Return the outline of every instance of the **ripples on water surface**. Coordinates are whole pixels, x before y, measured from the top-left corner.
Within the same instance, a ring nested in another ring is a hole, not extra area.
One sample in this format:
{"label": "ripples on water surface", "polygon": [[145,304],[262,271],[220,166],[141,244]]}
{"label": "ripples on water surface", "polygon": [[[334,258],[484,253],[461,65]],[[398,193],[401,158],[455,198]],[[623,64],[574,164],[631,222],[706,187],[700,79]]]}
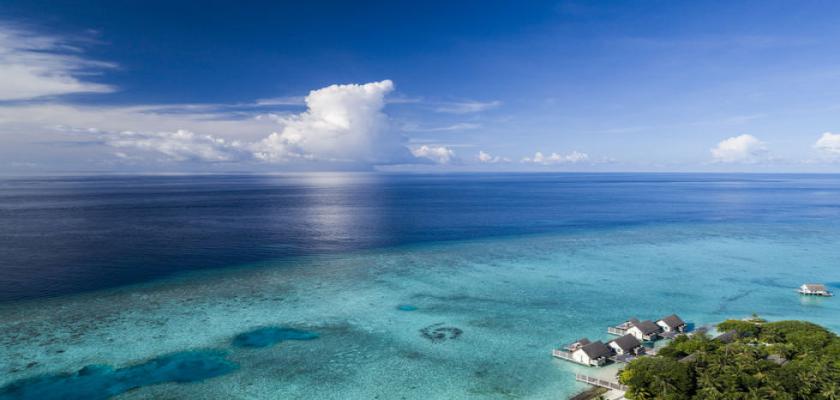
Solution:
{"label": "ripples on water surface", "polygon": [[625,225],[697,222],[792,222],[836,219],[840,213],[840,180],[837,176],[644,174],[519,174],[408,176],[327,173],[271,176],[171,176],[8,178],[0,180],[0,300],[50,296],[144,281],[184,270],[215,268],[299,255],[338,254],[351,250],[442,240],[459,240],[493,236],[599,229]]}

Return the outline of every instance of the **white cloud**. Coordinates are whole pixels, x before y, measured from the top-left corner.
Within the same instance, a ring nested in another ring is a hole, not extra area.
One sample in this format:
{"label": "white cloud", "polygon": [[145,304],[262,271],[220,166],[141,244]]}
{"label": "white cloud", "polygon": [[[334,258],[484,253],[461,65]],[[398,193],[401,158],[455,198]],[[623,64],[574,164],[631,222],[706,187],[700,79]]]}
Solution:
{"label": "white cloud", "polygon": [[743,135],[732,137],[719,142],[717,146],[710,150],[713,158],[714,162],[727,163],[755,163],[761,161],[766,158],[767,152],[765,144],[752,135],[744,134]]}
{"label": "white cloud", "polygon": [[520,161],[524,163],[531,163],[547,165],[562,164],[575,164],[585,162],[589,160],[589,155],[575,150],[570,153],[564,155],[552,152],[548,157],[538,150],[533,157],[525,157]]}
{"label": "white cloud", "polygon": [[284,163],[301,160],[376,164],[411,161],[411,157],[400,136],[390,131],[387,118],[383,111],[385,96],[393,90],[393,83],[388,80],[365,84],[334,85],[313,91],[304,99],[308,109],[300,114],[284,115],[268,115],[260,120],[267,120],[281,125],[282,129],[258,140],[248,142],[225,140],[224,138],[182,130],[145,134],[131,132],[109,137],[105,144],[116,147],[158,152],[173,160],[227,161],[250,159],[272,163]]}
{"label": "white cloud", "polygon": [[79,50],[66,42],[58,38],[34,34],[0,24],[0,100],[20,100],[74,93],[107,92],[114,91],[110,86],[87,81],[82,78],[94,70],[113,67],[112,64],[88,60],[78,56]]}
{"label": "white cloud", "polygon": [[[102,135],[106,145],[122,149],[134,149],[155,154],[162,154],[167,160],[176,161],[183,161],[192,160],[196,161],[219,162],[234,161],[243,157],[243,153],[239,142],[234,142],[204,134],[198,134],[185,130],[180,130],[173,132],[142,133],[127,131],[114,134]],[[133,158],[122,151],[115,154],[121,158],[128,159]]]}
{"label": "white cloud", "polygon": [[489,164],[493,164],[506,162],[510,162],[510,159],[505,157],[495,156],[480,150],[477,158],[480,163]]}
{"label": "white cloud", "polygon": [[405,161],[407,152],[403,144],[403,138],[390,130],[387,117],[383,112],[385,96],[393,90],[393,83],[389,80],[364,84],[335,85],[312,91],[306,98],[307,111],[299,114],[274,118],[284,127],[280,132],[276,132],[251,147],[257,159],[272,162],[284,162],[295,159],[304,159],[334,161],[355,161],[371,163],[387,163]]}
{"label": "white cloud", "polygon": [[499,101],[482,102],[476,101],[467,101],[465,102],[455,102],[443,103],[434,110],[438,112],[456,114],[464,114],[480,112],[499,107],[502,103]]}
{"label": "white cloud", "polygon": [[[188,105],[179,106],[175,105],[159,106],[154,105],[132,106],[82,106],[66,104],[41,103],[0,105],[0,141],[15,137],[28,138],[42,142],[65,138],[68,132],[82,133],[87,132],[175,132],[180,129],[210,134],[235,140],[254,140],[261,139],[277,125],[271,121],[232,115],[226,111],[221,111]],[[178,112],[173,112],[173,108],[178,108]]]}
{"label": "white cloud", "polygon": [[454,151],[444,146],[423,145],[410,151],[415,157],[428,159],[440,164],[448,164],[456,160],[456,156]]}
{"label": "white cloud", "polygon": [[402,127],[402,130],[408,132],[436,132],[457,131],[478,129],[482,125],[475,123],[467,123],[464,122],[460,123],[456,123],[449,125],[434,127],[422,127],[415,124],[408,124]]}
{"label": "white cloud", "polygon": [[814,147],[822,152],[827,155],[832,156],[840,156],[840,134],[836,134],[829,132],[825,132],[817,141],[814,146]]}

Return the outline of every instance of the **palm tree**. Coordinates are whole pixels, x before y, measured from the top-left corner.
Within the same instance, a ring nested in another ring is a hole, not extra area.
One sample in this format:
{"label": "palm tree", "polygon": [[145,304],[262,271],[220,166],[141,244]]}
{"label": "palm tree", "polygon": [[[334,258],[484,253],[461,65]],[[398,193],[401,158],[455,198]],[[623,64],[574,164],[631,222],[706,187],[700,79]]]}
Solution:
{"label": "palm tree", "polygon": [[767,398],[760,392],[762,391],[757,388],[753,387],[748,389],[748,392],[745,397],[745,400],[764,400]]}
{"label": "palm tree", "polygon": [[667,397],[669,393],[677,392],[677,388],[668,380],[663,377],[662,374],[656,374],[654,377],[654,386],[657,390],[663,397]]}
{"label": "palm tree", "polygon": [[836,400],[840,399],[840,385],[834,380],[823,383],[821,392],[820,394],[827,400]]}

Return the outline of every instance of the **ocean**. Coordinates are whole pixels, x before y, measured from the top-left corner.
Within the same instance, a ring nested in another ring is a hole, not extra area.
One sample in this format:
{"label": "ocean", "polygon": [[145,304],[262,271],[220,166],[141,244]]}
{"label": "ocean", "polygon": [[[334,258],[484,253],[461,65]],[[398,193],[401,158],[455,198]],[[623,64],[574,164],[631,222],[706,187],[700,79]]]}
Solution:
{"label": "ocean", "polygon": [[694,174],[400,174],[316,173],[263,175],[87,176],[0,178],[0,399],[103,398],[165,398],[222,399],[239,398],[358,399],[565,398],[586,387],[574,381],[574,372],[600,373],[551,358],[551,348],[582,337],[607,340],[606,327],[633,317],[655,319],[675,312],[696,327],[756,313],[768,319],[805,319],[840,332],[840,300],[798,297],[794,288],[805,282],[820,282],[840,291],[840,175]]}

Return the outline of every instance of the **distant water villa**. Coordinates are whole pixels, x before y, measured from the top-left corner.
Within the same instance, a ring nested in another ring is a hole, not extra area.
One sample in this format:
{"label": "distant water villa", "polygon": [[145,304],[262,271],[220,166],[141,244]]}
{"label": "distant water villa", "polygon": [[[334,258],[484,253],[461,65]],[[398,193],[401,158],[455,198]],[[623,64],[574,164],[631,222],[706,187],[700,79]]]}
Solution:
{"label": "distant water villa", "polygon": [[824,284],[802,284],[798,290],[799,293],[803,295],[830,297],[834,294],[828,290]]}

